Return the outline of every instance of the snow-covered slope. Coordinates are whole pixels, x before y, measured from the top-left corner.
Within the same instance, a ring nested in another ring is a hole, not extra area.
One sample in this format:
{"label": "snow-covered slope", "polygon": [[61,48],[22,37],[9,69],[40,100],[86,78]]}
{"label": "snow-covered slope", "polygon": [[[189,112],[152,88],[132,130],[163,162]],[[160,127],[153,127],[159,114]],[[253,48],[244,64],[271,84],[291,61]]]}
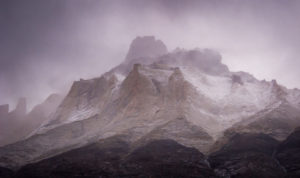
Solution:
{"label": "snow-covered slope", "polygon": [[[127,141],[132,143],[141,144],[154,139],[172,139],[186,146],[192,146],[205,153],[209,152],[212,145],[226,133],[233,131],[238,132],[260,132],[268,134],[276,138],[285,138],[296,126],[300,125],[298,111],[300,111],[300,91],[287,89],[273,81],[259,81],[249,74],[244,72],[230,72],[227,66],[222,63],[220,54],[212,50],[178,50],[168,53],[164,45],[153,37],[140,37],[134,41],[124,62],[98,78],[87,80],[75,81],[68,94],[64,99],[51,120],[48,121],[35,131],[30,138],[21,142],[0,148],[0,166],[17,167],[26,163],[38,160],[102,139],[118,135],[126,135]],[[289,126],[277,128],[277,120]],[[261,123],[269,125],[267,127],[258,127]],[[147,52],[147,46],[152,48]]]}

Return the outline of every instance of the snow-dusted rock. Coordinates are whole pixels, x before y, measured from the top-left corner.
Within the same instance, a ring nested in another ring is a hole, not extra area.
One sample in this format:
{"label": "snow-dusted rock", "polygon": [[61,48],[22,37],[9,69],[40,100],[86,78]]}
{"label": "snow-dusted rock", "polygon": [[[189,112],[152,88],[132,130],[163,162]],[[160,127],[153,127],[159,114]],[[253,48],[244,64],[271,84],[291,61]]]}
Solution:
{"label": "snow-dusted rock", "polygon": [[290,90],[278,85],[276,81],[259,81],[249,74],[244,72],[230,72],[227,66],[222,63],[220,54],[211,50],[177,50],[168,54],[162,42],[150,37],[136,38],[131,46],[125,62],[98,78],[87,80],[82,80],[74,82],[69,92],[60,105],[51,119],[46,122],[26,140],[15,144],[0,148],[0,166],[17,167],[24,164],[46,158],[70,149],[76,148],[95,141],[118,135],[126,135],[128,142],[139,144],[155,139],[172,139],[186,146],[192,146],[205,153],[209,152],[214,143],[224,137],[231,132],[247,132],[264,133],[278,139],[285,138],[295,127],[300,125],[299,111],[300,95],[299,90]]}

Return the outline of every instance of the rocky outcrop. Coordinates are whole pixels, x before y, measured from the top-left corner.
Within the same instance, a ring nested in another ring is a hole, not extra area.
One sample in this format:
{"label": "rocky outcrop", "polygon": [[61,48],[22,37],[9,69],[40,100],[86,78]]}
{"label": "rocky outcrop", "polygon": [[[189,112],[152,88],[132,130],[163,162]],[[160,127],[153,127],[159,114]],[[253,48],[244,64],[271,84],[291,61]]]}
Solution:
{"label": "rocky outcrop", "polygon": [[117,82],[117,78],[113,75],[109,76],[102,76],[102,77],[89,80],[85,80],[75,81],[72,86],[67,96],[65,97],[55,113],[52,120],[44,124],[42,129],[46,127],[51,128],[65,123],[69,123],[73,121],[77,120],[81,118],[87,118],[97,114],[102,111],[104,106],[110,99],[111,93],[113,88],[116,87]]}
{"label": "rocky outcrop", "polygon": [[7,117],[7,116],[9,112],[9,105],[7,104],[3,105],[0,105],[0,118],[2,118]]}
{"label": "rocky outcrop", "polygon": [[5,108],[5,113],[7,113],[5,117],[1,118],[0,123],[0,146],[7,145],[24,139],[29,136],[45,122],[47,122],[51,117],[51,115],[55,112],[63,97],[57,94],[52,94],[42,103],[33,108],[33,110],[26,115],[26,98],[20,98],[16,107],[16,109],[8,113],[7,114],[8,108],[8,104]]}
{"label": "rocky outcrop", "polygon": [[131,44],[128,52],[125,58],[124,62],[112,69],[111,72],[117,72],[126,75],[130,72],[134,64],[151,64],[159,60],[159,57],[168,53],[167,48],[164,43],[160,40],[156,40],[154,36],[146,36],[142,37],[138,37],[133,40]]}
{"label": "rocky outcrop", "polygon": [[133,40],[131,44],[128,52],[125,59],[125,62],[139,58],[145,58],[149,57],[153,58],[158,57],[162,55],[167,54],[168,51],[166,46],[165,45],[161,40],[156,40],[154,36],[145,36],[141,37],[138,37]]}
{"label": "rocky outcrop", "polygon": [[18,102],[15,109],[12,113],[13,114],[17,116],[15,117],[24,117],[26,115],[27,109],[26,98],[20,98],[18,101]]}

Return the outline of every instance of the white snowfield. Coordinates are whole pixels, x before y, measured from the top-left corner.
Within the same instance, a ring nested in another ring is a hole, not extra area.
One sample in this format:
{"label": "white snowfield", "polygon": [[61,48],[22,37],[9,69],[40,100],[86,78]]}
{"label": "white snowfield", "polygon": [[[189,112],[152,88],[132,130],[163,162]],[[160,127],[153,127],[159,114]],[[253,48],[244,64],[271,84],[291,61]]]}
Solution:
{"label": "white snowfield", "polygon": [[200,95],[202,95],[210,99],[218,110],[218,112],[211,112],[199,107],[194,106],[193,109],[199,111],[203,114],[214,118],[218,120],[221,125],[221,130],[225,130],[234,124],[262,110],[275,108],[283,102],[277,98],[273,90],[276,86],[271,82],[260,81],[255,79],[247,80],[249,78],[242,75],[234,74],[241,78],[242,84],[233,82],[231,77],[233,73],[226,75],[212,75],[206,74],[192,67],[186,67],[188,66],[180,68],[183,72],[185,79],[195,87]]}

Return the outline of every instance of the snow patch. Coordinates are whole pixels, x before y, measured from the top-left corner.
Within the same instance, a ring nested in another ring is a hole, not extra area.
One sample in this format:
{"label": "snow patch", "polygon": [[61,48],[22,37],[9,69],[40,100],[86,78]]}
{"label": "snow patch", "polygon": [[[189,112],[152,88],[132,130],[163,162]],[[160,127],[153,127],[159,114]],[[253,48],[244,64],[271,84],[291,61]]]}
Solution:
{"label": "snow patch", "polygon": [[65,123],[69,123],[72,122],[86,119],[91,117],[96,114],[97,114],[97,113],[94,108],[90,107],[86,107],[84,108],[80,108],[82,109],[72,111],[72,112],[68,118]]}
{"label": "snow patch", "polygon": [[116,76],[118,81],[121,82],[126,78],[125,76],[119,73],[115,73],[115,77]]}

